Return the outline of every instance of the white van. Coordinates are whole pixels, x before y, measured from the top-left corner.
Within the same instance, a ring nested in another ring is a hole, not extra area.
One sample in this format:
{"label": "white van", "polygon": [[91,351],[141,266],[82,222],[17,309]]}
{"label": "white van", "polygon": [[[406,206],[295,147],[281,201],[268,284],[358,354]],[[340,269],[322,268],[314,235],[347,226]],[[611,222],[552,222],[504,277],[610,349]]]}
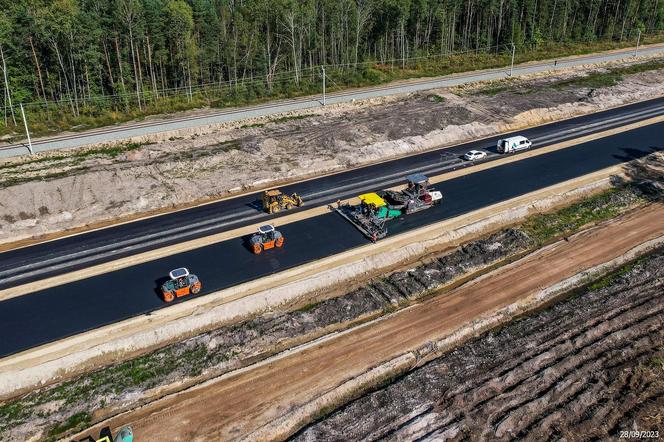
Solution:
{"label": "white van", "polygon": [[521,136],[515,136],[503,139],[500,139],[497,143],[497,151],[500,153],[511,153],[522,150],[528,149],[532,146],[532,142],[525,137]]}

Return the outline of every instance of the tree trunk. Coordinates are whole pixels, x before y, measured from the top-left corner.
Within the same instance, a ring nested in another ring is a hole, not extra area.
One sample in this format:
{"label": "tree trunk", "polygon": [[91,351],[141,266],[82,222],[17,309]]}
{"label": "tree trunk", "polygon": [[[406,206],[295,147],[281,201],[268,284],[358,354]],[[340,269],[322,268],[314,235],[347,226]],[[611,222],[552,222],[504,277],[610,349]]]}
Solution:
{"label": "tree trunk", "polygon": [[66,69],[64,65],[63,59],[56,41],[51,37],[51,43],[54,48],[59,63],[64,77],[65,88],[69,97],[70,104],[73,114],[76,115],[76,111],[72,97],[71,93]]}
{"label": "tree trunk", "polygon": [[140,50],[137,44],[136,49],[137,70],[138,74],[138,82],[140,86],[141,94],[142,94],[143,81],[142,78],[142,67],[140,54]]}
{"label": "tree trunk", "polygon": [[1,44],[0,47],[0,55],[2,62],[3,74],[5,86],[5,96],[7,101],[5,103],[5,126],[6,124],[6,112],[7,102],[9,105],[10,109],[14,126],[17,125],[13,108],[12,98],[11,97],[11,93],[8,81],[7,70],[6,63],[3,49]]}
{"label": "tree trunk", "polygon": [[146,38],[147,48],[147,52],[151,82],[154,96],[158,99],[159,95],[155,72],[152,59],[152,50],[149,35],[147,35]]}
{"label": "tree trunk", "polygon": [[135,58],[133,39],[133,33],[130,27],[130,37],[129,35],[130,42],[130,46],[134,76],[137,100],[139,111],[143,111],[142,110],[140,91],[140,83],[138,78],[139,76],[137,71],[136,56]]}
{"label": "tree trunk", "polygon": [[88,66],[86,62],[84,65],[84,67],[85,75],[87,88],[88,90],[88,100],[92,101],[92,96],[90,86],[89,75]]}
{"label": "tree trunk", "polygon": [[118,37],[116,35],[115,40],[116,55],[117,59],[119,68],[120,78],[122,88],[123,100],[125,103],[125,107],[128,108],[126,87],[125,85],[123,72],[122,65],[122,60],[119,45]]}
{"label": "tree trunk", "polygon": [[70,66],[72,74],[72,82],[74,93],[74,101],[76,112],[75,110],[75,115],[78,116],[80,115],[79,107],[78,100],[79,102],[78,95],[78,90],[77,81],[74,63],[73,59],[73,55],[70,47]]}
{"label": "tree trunk", "polygon": [[[36,53],[34,46],[32,37],[30,35],[29,40],[30,44],[35,64],[42,93],[43,98],[46,105],[47,106],[49,105],[48,104],[46,96],[46,92],[44,86],[41,70]],[[38,94],[39,96],[39,92],[38,90]]]}
{"label": "tree trunk", "polygon": [[296,37],[295,12],[290,11],[286,17],[286,21],[284,26],[288,32],[288,40],[290,44],[292,53],[296,85],[299,86],[300,80],[300,76],[299,67],[300,63],[297,55],[298,49],[298,40]]}
{"label": "tree trunk", "polygon": [[110,63],[110,58],[106,44],[106,43],[105,39],[102,39],[102,41],[104,52],[107,70],[108,70],[109,80],[111,84],[112,89],[112,93],[115,94],[116,93],[114,80]]}
{"label": "tree trunk", "polygon": [[365,26],[370,14],[370,9],[366,2],[359,2],[357,8],[356,33],[355,38],[354,61],[355,67],[357,67],[358,61],[358,54],[360,35],[361,31]]}

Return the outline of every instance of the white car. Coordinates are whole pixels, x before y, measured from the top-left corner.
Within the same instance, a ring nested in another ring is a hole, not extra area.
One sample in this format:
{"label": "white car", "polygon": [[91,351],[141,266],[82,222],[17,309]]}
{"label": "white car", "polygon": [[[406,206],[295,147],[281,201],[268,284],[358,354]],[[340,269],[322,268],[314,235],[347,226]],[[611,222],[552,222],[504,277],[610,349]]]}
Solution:
{"label": "white car", "polygon": [[475,150],[471,150],[464,155],[464,159],[469,161],[473,161],[481,159],[486,158],[487,154],[486,152],[482,151]]}

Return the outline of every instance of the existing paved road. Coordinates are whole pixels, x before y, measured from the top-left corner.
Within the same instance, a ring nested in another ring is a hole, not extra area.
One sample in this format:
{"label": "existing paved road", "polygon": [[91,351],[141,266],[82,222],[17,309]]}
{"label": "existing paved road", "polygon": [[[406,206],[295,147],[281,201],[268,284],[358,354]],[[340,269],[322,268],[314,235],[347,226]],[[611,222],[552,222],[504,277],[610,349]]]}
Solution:
{"label": "existing paved road", "polygon": [[[180,117],[176,116],[157,121],[130,123],[117,126],[101,128],[80,133],[57,136],[33,141],[33,149],[37,152],[102,143],[158,133],[256,117],[296,110],[318,107],[322,105],[320,96],[309,97],[280,101],[260,105],[207,112],[199,115]],[[479,81],[505,78],[509,73],[509,67],[433,78],[404,81],[382,86],[357,89],[328,94],[326,100],[328,104],[332,104],[390,95],[415,92],[435,88],[452,86]],[[617,51],[516,65],[513,71],[514,76],[543,72],[553,70],[555,61],[557,69],[589,64],[612,61],[633,57],[634,48]],[[0,157],[14,156],[28,153],[24,142],[0,147]],[[664,45],[654,45],[639,49],[639,56],[664,54]]]}
{"label": "existing paved road", "polygon": [[[286,239],[285,248],[270,251],[258,256],[252,254],[246,244],[246,238],[236,238],[179,254],[33,293],[0,302],[0,356],[6,356],[19,351],[164,307],[158,293],[160,283],[169,270],[185,265],[201,277],[205,294],[322,258],[366,243],[366,239],[338,214],[329,213],[285,225],[280,228]],[[444,203],[431,209],[390,222],[389,227],[392,235],[460,215],[565,181],[638,158],[652,152],[664,150],[664,123],[658,123],[537,156],[524,159],[441,182],[436,186],[445,196]],[[377,190],[382,186],[369,182],[367,190]]]}
{"label": "existing paved road", "polygon": [[[259,211],[259,193],[251,193],[240,197],[113,227],[90,232],[11,251],[0,253],[0,289],[48,277],[176,243],[278,218]],[[369,191],[403,184],[403,178],[407,173],[422,172],[434,175],[468,166],[459,157],[471,148],[489,151],[488,162],[500,157],[493,149],[498,136],[449,148],[444,148],[283,187],[286,192],[296,192],[303,196],[307,207],[322,205]],[[538,148],[664,114],[664,98],[634,104],[594,114],[532,128],[521,132],[530,138]],[[447,202],[452,197],[445,195]]]}

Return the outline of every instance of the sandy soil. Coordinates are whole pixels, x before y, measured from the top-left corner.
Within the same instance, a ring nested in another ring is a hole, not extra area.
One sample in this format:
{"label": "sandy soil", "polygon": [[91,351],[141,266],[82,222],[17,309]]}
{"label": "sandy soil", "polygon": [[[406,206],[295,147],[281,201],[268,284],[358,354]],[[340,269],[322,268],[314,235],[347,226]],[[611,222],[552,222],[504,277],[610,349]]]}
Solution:
{"label": "sandy soil", "polygon": [[433,90],[426,93],[377,99],[336,105],[313,111],[294,112],[283,116],[227,124],[212,133],[148,145],[52,152],[25,159],[0,161],[0,243],[114,220],[119,218],[211,199],[246,189],[348,167],[518,128],[599,110],[629,102],[664,95],[664,71],[653,71],[627,76],[621,84],[596,90],[574,85],[550,87],[553,83],[580,75],[591,68],[565,71],[511,81],[514,89],[482,94],[487,85],[466,86],[462,88]]}
{"label": "sandy soil", "polygon": [[664,300],[664,252],[637,265],[604,288],[596,289],[482,337],[382,388],[357,400],[298,434],[295,441],[366,440],[534,440],[538,441],[559,440],[575,441],[619,439],[621,431],[659,431],[660,437],[664,431]]}
{"label": "sandy soil", "polygon": [[[463,286],[444,296],[436,297],[372,324],[295,351],[283,357],[217,381],[210,382],[175,396],[170,396],[138,410],[111,420],[110,425],[114,428],[130,422],[138,439],[149,440],[229,440],[246,436],[347,381],[362,375],[365,371],[395,357],[420,348],[449,334],[462,325],[579,273],[584,270],[624,254],[634,246],[664,234],[664,206],[655,204],[605,225],[579,234],[541,250],[491,274]],[[661,314],[658,324],[649,324],[648,333],[661,326]],[[651,310],[647,322],[658,318]],[[519,351],[528,349],[513,347]]]}

